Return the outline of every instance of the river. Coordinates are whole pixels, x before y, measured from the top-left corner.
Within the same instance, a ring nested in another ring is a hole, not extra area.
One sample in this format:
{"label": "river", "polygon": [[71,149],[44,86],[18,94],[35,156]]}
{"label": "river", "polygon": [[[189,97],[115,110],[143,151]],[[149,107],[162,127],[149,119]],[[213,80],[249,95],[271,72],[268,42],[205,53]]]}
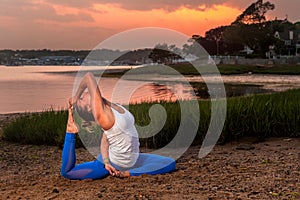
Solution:
{"label": "river", "polygon": [[[0,114],[20,112],[32,112],[43,111],[52,108],[56,110],[66,108],[68,99],[72,95],[75,78],[78,70],[80,70],[80,66],[22,66],[12,67],[0,66]],[[122,80],[120,88],[116,93],[113,100],[121,104],[132,103],[138,103],[142,101],[169,100],[177,100],[172,91],[176,91],[180,93],[184,99],[188,99],[193,98],[193,89],[199,98],[207,98],[201,91],[202,85],[203,79],[199,76],[188,78],[193,88],[191,88],[172,77],[163,78],[170,84],[165,85],[159,80],[155,79],[131,80]],[[260,75],[239,75],[221,76],[226,84],[226,91],[228,96],[236,96],[267,92],[282,91],[292,88],[300,88],[300,76]],[[111,100],[115,85],[120,79],[116,78],[101,78],[99,86],[103,96]],[[123,69],[127,67],[115,66],[110,68],[113,70]],[[87,72],[95,69],[99,70],[99,67],[86,67]],[[132,88],[138,89],[132,92]]]}

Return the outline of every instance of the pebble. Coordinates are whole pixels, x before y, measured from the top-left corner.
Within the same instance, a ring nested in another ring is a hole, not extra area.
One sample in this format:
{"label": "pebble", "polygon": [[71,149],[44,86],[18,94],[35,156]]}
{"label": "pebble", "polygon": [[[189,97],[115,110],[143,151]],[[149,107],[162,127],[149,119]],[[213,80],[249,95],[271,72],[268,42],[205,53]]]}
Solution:
{"label": "pebble", "polygon": [[54,193],[59,193],[59,190],[56,188],[55,188],[51,191]]}
{"label": "pebble", "polygon": [[256,148],[252,145],[250,144],[245,144],[247,143],[243,144],[239,144],[236,148],[236,150],[252,150]]}
{"label": "pebble", "polygon": [[172,189],[172,186],[171,185],[167,185],[166,188],[168,190]]}
{"label": "pebble", "polygon": [[97,196],[98,198],[102,198],[103,196],[100,192],[96,194],[98,195]]}

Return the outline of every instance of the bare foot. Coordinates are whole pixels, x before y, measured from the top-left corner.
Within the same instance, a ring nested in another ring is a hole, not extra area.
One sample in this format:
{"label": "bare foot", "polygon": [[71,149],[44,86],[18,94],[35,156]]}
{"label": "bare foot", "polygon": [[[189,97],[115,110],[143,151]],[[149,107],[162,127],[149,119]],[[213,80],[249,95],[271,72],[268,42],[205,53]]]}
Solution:
{"label": "bare foot", "polygon": [[67,124],[66,132],[75,134],[78,133],[78,127],[74,120],[73,115],[72,109],[73,109],[72,103],[69,101],[68,115],[68,119]]}
{"label": "bare foot", "polygon": [[119,173],[117,177],[122,178],[130,177],[130,175],[129,171],[119,171]]}

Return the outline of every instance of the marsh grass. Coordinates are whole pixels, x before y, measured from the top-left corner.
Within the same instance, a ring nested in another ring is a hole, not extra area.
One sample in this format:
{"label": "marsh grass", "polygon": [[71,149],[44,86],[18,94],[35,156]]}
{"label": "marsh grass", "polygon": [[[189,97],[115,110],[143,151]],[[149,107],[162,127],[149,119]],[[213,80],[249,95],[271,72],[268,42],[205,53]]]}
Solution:
{"label": "marsh grass", "polygon": [[55,145],[60,139],[60,135],[62,135],[62,132],[65,132],[65,123],[67,115],[66,111],[55,111],[51,109],[44,112],[38,113],[28,113],[21,117],[16,119],[8,125],[4,127],[4,136],[7,140],[15,142],[27,143],[34,144],[44,144]]}
{"label": "marsh grass", "polygon": [[[54,109],[50,109],[43,112],[35,113],[26,113],[21,117],[16,119],[4,127],[4,138],[9,141],[23,143],[21,144],[26,144],[43,145],[41,144],[50,145],[56,145],[62,148],[64,139],[66,127],[67,115],[67,111],[63,110],[57,111],[52,110]],[[80,140],[77,140],[77,146],[82,146]]]}
{"label": "marsh grass", "polygon": [[290,90],[285,92],[272,94],[256,95],[248,97],[238,97],[229,99],[227,103],[227,115],[224,129],[223,130],[223,138],[228,141],[232,139],[248,136],[253,136],[259,139],[263,139],[267,137],[300,137],[300,89],[296,90]]}
{"label": "marsh grass", "polygon": [[[227,99],[227,111],[225,123],[219,142],[221,143],[239,139],[246,136],[255,137],[259,139],[263,139],[269,137],[300,137],[300,89],[297,89],[279,93],[256,95],[245,97],[236,97]],[[4,136],[6,140],[17,142],[33,144],[42,144],[62,146],[64,138],[67,118],[67,111],[56,111],[51,110],[41,113],[33,113],[17,119],[4,127]],[[181,120],[196,123],[197,116],[190,115],[185,119],[181,119],[180,103],[176,102],[155,102],[163,106],[167,114],[167,119],[162,129],[152,137],[140,139],[141,146],[152,148],[158,148],[164,146],[174,138],[178,130]],[[199,101],[200,115],[200,120],[194,144],[200,144],[205,136],[210,122],[211,114],[211,106],[210,101],[204,100]],[[142,127],[149,125],[150,121],[149,112],[150,107],[156,103],[145,102],[143,103],[130,105],[129,109],[135,117],[136,124]],[[157,115],[154,120],[158,123],[162,120],[162,115]],[[78,139],[78,147],[83,145]],[[99,138],[99,134],[95,134],[95,138]],[[96,127],[94,131],[100,130]],[[86,132],[85,135],[90,133]],[[187,109],[193,109],[192,107]]]}

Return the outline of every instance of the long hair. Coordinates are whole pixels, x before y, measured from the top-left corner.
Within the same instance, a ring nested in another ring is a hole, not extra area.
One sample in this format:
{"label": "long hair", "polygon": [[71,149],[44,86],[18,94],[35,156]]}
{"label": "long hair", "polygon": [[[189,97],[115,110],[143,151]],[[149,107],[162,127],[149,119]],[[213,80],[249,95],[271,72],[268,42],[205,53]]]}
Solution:
{"label": "long hair", "polygon": [[88,149],[89,151],[93,156],[97,156],[99,153],[99,147],[101,144],[101,139],[103,132],[101,128],[96,121],[92,113],[84,109],[79,109],[75,104],[74,107],[79,127],[80,125],[79,135],[84,146],[84,147]]}
{"label": "long hair", "polygon": [[85,121],[88,122],[94,122],[95,120],[94,116],[93,116],[92,112],[87,111],[85,110],[79,109],[77,105],[75,105],[75,109],[80,117]]}
{"label": "long hair", "polygon": [[76,105],[74,105],[75,111],[76,111],[78,115],[81,120],[80,121],[80,125],[81,129],[85,130],[90,133],[94,131],[97,126],[97,124],[93,115],[92,112],[78,108],[78,106]]}

